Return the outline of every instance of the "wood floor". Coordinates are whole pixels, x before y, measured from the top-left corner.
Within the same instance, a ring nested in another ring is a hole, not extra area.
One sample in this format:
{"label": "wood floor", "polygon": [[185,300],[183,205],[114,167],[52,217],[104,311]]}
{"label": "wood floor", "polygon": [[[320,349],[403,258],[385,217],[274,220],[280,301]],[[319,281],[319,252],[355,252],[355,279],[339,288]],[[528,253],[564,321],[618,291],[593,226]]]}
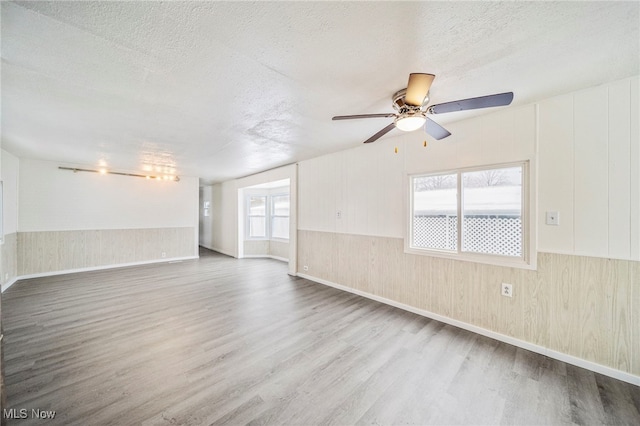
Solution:
{"label": "wood floor", "polygon": [[[198,260],[26,280],[16,284],[3,294],[2,311],[5,336],[5,379],[9,408],[29,410],[26,420],[9,420],[9,424],[76,424],[80,425],[333,424],[640,424],[640,388],[573,366],[348,293],[287,275],[287,266],[279,261],[258,259],[237,260],[204,250]],[[32,409],[56,411],[54,419],[48,421],[32,418]]]}

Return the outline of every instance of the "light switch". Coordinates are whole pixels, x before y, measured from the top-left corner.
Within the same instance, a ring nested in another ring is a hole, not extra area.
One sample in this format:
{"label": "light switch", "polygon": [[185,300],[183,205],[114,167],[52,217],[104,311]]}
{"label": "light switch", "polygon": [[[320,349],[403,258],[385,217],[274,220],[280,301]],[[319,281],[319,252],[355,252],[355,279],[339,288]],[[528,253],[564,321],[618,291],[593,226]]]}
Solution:
{"label": "light switch", "polygon": [[558,226],[559,224],[559,212],[555,211],[547,211],[546,214],[546,224],[549,225]]}

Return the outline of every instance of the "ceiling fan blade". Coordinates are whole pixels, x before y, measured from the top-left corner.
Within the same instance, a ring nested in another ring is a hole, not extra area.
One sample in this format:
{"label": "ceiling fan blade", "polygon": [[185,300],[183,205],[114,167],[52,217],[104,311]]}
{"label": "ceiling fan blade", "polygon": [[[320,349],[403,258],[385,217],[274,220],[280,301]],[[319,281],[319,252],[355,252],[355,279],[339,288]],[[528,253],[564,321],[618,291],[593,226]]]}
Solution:
{"label": "ceiling fan blade", "polygon": [[366,114],[354,115],[336,116],[332,117],[332,120],[345,120],[352,119],[373,118],[383,118],[394,117],[397,115],[393,113],[382,113],[380,114]]}
{"label": "ceiling fan blade", "polygon": [[395,124],[391,122],[391,124],[382,129],[365,141],[363,142],[366,143],[370,143],[375,141],[386,134],[387,133],[395,128]]}
{"label": "ceiling fan blade", "polygon": [[431,85],[435,77],[433,74],[417,73],[410,74],[407,86],[405,98],[405,103],[414,106],[422,106],[423,102],[429,91]]}
{"label": "ceiling fan blade", "polygon": [[451,135],[451,133],[443,127],[434,121],[426,117],[425,127],[425,131],[436,140],[440,140],[445,138]]}
{"label": "ceiling fan blade", "polygon": [[513,92],[508,92],[504,93],[460,100],[430,106],[427,112],[435,114],[484,108],[509,105],[513,99]]}

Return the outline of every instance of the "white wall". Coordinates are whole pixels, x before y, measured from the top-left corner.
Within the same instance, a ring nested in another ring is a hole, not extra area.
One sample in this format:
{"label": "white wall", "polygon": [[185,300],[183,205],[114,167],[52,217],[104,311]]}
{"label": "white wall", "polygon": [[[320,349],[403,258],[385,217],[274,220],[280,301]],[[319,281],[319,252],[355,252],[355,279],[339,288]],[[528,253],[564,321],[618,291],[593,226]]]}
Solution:
{"label": "white wall", "polygon": [[[213,214],[213,210],[217,207],[213,205],[213,188],[209,185],[199,187],[199,245],[209,249],[213,249],[213,222],[211,219]],[[204,204],[208,202],[209,203],[208,216],[205,216]]]}
{"label": "white wall", "polygon": [[[539,250],[544,251],[640,261],[640,140],[638,100],[640,91],[638,77],[605,85],[557,97],[540,102],[538,134],[539,144]],[[544,226],[544,211],[560,211],[560,227]]]}
{"label": "white wall", "polygon": [[[539,251],[633,260],[640,260],[640,157],[638,97],[638,76],[518,108],[502,108],[493,113],[447,125],[453,136],[441,141],[428,140],[428,146],[423,148],[424,134],[414,132],[299,163],[299,229],[304,230],[403,238],[406,221],[408,187],[404,175],[524,160],[531,161],[531,177],[533,230],[537,229]],[[549,226],[544,223],[544,212],[548,210],[560,211],[560,226]]]}
{"label": "white wall", "polygon": [[198,221],[198,179],[191,177],[181,177],[180,182],[148,180],[134,177],[77,172],[58,169],[59,163],[26,159],[21,159],[20,164],[20,187],[18,231],[23,232],[103,229],[131,229],[177,227],[194,227],[197,233]]}
{"label": "white wall", "polygon": [[[398,154],[394,154],[394,146],[403,141],[386,140],[376,143],[302,162],[299,166],[299,229],[358,234],[401,237],[403,233],[403,171],[404,153],[402,148]],[[341,219],[337,218],[340,211]]]}
{"label": "white wall", "polygon": [[4,237],[1,245],[0,254],[0,282],[4,291],[8,285],[14,282],[18,274],[17,248],[18,194],[19,159],[7,151],[1,150],[1,176],[3,183],[2,217]]}
{"label": "white wall", "polygon": [[19,164],[19,159],[7,151],[2,150],[2,165],[3,199],[3,228],[5,234],[17,233],[18,224],[18,186]]}
{"label": "white wall", "polygon": [[236,181],[228,181],[213,186],[212,203],[215,207],[211,218],[212,226],[212,249],[224,254],[235,257],[238,257],[238,238],[237,231],[238,227],[237,208],[237,190]]}

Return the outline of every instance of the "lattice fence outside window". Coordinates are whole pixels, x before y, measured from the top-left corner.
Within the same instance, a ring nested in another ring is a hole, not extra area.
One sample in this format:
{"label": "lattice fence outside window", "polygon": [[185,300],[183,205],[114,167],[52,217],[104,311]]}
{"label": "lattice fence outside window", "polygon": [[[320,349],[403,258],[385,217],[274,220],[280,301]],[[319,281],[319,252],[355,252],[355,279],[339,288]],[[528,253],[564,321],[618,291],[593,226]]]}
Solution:
{"label": "lattice fence outside window", "polygon": [[457,244],[457,216],[443,215],[421,215],[419,216],[414,216],[413,229],[413,244],[415,247],[455,251]]}
{"label": "lattice fence outside window", "polygon": [[[462,251],[522,257],[522,224],[520,216],[476,215],[472,216],[464,216],[463,225]],[[457,241],[457,216],[445,215],[415,215],[413,219],[413,247],[456,251]]]}
{"label": "lattice fence outside window", "polygon": [[520,217],[498,216],[465,216],[462,224],[464,237],[462,243],[463,251],[483,253],[518,257],[522,256],[522,226]]}

